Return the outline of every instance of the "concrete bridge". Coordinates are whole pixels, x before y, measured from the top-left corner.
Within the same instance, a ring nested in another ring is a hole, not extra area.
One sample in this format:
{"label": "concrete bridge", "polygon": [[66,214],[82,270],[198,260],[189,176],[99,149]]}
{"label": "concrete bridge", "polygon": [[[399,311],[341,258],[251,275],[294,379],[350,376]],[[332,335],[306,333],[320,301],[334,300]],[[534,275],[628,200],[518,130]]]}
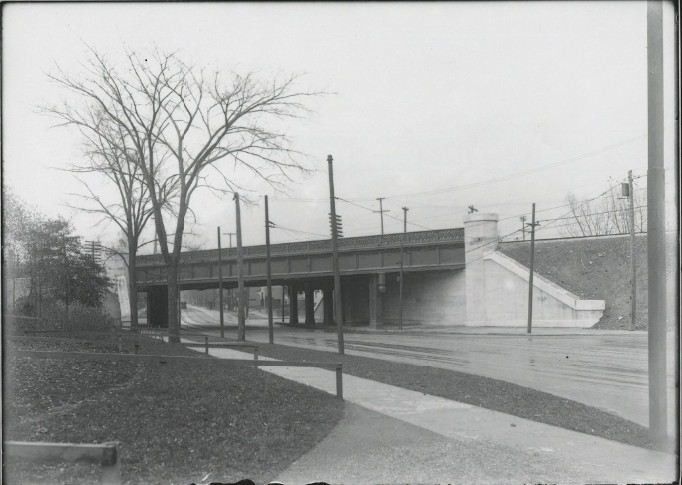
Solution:
{"label": "concrete bridge", "polygon": [[[497,250],[499,239],[497,214],[467,214],[462,228],[339,239],[342,317],[344,324],[368,324],[372,327],[399,322],[399,280],[401,245],[403,250],[403,287],[402,310],[404,324],[466,325],[479,326],[525,326],[527,321],[529,269]],[[319,240],[271,245],[272,284],[286,286],[289,293],[290,323],[298,323],[298,293],[305,292],[305,324],[311,326],[333,324],[333,281],[331,240]],[[584,300],[536,273],[533,282],[533,325],[549,327],[590,327],[600,319],[605,307],[603,300]],[[167,326],[168,302],[165,265],[160,255],[139,256],[136,283],[138,291],[147,291],[149,324]],[[182,290],[218,288],[218,250],[205,250],[182,253],[179,281]],[[244,262],[243,271],[246,286],[266,286],[266,265],[265,246],[243,247]],[[223,286],[228,289],[237,287],[237,249],[231,248],[221,250]],[[314,293],[322,289],[324,306],[322,321],[315,321]]]}
{"label": "concrete bridge", "polygon": [[[342,311],[344,323],[376,325],[398,321],[397,308],[401,247],[403,247],[404,294],[408,285],[428,291],[454,271],[461,271],[465,268],[464,228],[345,238],[339,240],[339,265],[341,276]],[[300,291],[305,291],[306,313],[305,324],[333,324],[333,279],[331,239],[271,245],[271,262],[272,284],[286,286],[288,290],[292,323],[297,323],[298,300],[295,296]],[[167,302],[166,267],[161,255],[145,255],[138,258],[136,284],[139,291],[147,291],[150,325],[166,325]],[[218,288],[218,249],[187,252],[181,254],[179,283],[182,290]],[[266,246],[243,247],[243,273],[246,286],[266,286]],[[224,248],[221,254],[223,288],[237,288],[237,248]],[[315,322],[313,296],[314,290],[323,290],[324,318],[322,322]],[[409,321],[419,310],[411,307],[408,299],[404,299],[404,320]],[[385,315],[383,308],[390,309]]]}

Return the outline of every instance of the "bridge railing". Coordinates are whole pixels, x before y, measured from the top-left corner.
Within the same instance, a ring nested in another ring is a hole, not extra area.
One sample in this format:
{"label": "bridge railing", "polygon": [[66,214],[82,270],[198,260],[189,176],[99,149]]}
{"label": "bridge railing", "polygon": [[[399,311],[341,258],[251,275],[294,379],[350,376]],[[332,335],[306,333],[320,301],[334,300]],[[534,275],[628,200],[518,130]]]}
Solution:
{"label": "bridge railing", "polygon": [[[372,249],[385,246],[394,246],[398,247],[401,243],[410,245],[446,242],[464,242],[464,232],[463,228],[453,228],[449,229],[422,231],[342,238],[338,242],[339,251],[358,249]],[[331,239],[325,239],[276,244],[271,244],[271,255],[292,254],[309,254],[313,252],[331,252]],[[218,249],[185,252],[180,254],[180,262],[195,262],[218,261]],[[166,266],[162,255],[139,255],[138,260],[138,266],[152,265],[157,266]],[[243,246],[243,256],[266,256],[266,245]],[[226,260],[237,257],[237,248],[222,248],[221,253],[222,259]]]}

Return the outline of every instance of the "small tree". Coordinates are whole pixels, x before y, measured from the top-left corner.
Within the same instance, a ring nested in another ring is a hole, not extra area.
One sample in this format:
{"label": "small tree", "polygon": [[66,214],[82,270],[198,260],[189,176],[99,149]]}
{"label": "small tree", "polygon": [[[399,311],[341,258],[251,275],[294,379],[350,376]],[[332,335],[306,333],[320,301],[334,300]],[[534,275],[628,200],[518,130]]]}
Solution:
{"label": "small tree", "polygon": [[[564,234],[571,237],[608,235],[609,234],[624,234],[630,232],[629,210],[629,202],[627,198],[621,198],[616,195],[617,186],[598,198],[579,200],[573,194],[569,193],[566,198],[569,209],[568,222],[561,227]],[[635,232],[641,232],[646,230],[646,191],[634,191],[635,223]]]}
{"label": "small tree", "polygon": [[104,296],[110,284],[109,280],[104,273],[103,267],[81,252],[80,238],[73,235],[73,229],[70,223],[63,218],[49,219],[30,209],[19,199],[9,192],[5,200],[3,211],[4,219],[9,222],[6,226],[4,251],[12,250],[18,262],[17,273],[30,279],[30,291],[28,299],[27,310],[38,314],[43,301],[53,300],[63,303],[68,311],[69,306],[76,302],[89,307],[100,307]]}
{"label": "small tree", "polygon": [[[180,325],[176,303],[178,295],[177,275],[186,219],[194,192],[203,187],[228,194],[238,187],[237,181],[227,175],[228,168],[241,167],[247,169],[252,175],[276,187],[282,186],[290,177],[292,172],[304,169],[296,159],[297,152],[290,148],[286,134],[268,125],[282,118],[294,118],[307,110],[302,100],[317,93],[295,90],[296,77],[260,82],[251,75],[234,75],[230,83],[225,83],[217,72],[211,76],[184,63],[174,54],[157,54],[143,59],[132,52],[127,52],[125,73],[120,72],[102,56],[93,51],[85,77],[79,78],[60,72],[51,78],[81,98],[83,105],[74,108],[71,103],[61,108],[54,107],[47,110],[64,122],[100,136],[101,132],[112,130],[124,134],[131,147],[130,159],[134,161],[147,188],[161,253],[167,266],[168,312],[171,340],[178,342]],[[175,209],[174,218],[163,213],[164,205],[170,202]],[[90,114],[95,112],[102,123],[96,122]],[[173,235],[169,235],[168,226],[174,227]]]}

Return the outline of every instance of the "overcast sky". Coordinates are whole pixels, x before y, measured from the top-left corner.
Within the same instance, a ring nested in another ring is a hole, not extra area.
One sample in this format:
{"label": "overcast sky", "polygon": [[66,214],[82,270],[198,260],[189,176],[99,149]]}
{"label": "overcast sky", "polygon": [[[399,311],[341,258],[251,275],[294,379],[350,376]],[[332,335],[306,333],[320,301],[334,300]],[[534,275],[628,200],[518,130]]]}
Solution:
{"label": "overcast sky", "polygon": [[[50,127],[54,121],[37,112],[36,106],[68,101],[70,95],[48,80],[56,65],[77,76],[88,56],[86,44],[119,60],[124,49],[176,51],[191,63],[228,74],[254,72],[264,80],[278,73],[303,74],[301,88],[330,92],[310,102],[314,113],[292,126],[290,136],[317,171],[291,185],[288,194],[276,194],[254,181],[243,179],[238,182],[253,188],[252,198],[268,193],[272,221],[284,228],[272,231],[273,242],[324,238],[328,233],[329,194],[326,156],[333,154],[336,195],[342,199],[337,204],[346,236],[380,233],[377,197],[385,197],[385,232],[402,232],[402,207],[408,207],[408,230],[460,227],[468,205],[501,215],[501,235],[520,228],[519,215],[530,215],[531,203],[536,202],[540,220],[561,216],[567,209],[546,210],[564,204],[567,193],[593,198],[608,189],[610,178],[620,183],[632,169],[639,189],[646,186],[647,148],[646,2],[475,2],[375,4],[169,4],[165,3],[111,4],[48,3],[3,5],[3,183],[47,215],[61,214],[72,219],[80,235],[110,242],[118,237],[113,225],[93,226],[94,218],[65,207],[78,201],[68,194],[81,190],[70,174],[57,170],[83,158],[81,141],[75,130]],[[216,225],[234,233],[234,204],[231,197],[220,199],[207,192],[198,194],[191,204],[199,218],[193,230],[206,248],[216,247]],[[667,197],[670,210],[674,196],[673,4],[665,4],[666,143]],[[263,243],[263,203],[243,208],[244,244]]]}

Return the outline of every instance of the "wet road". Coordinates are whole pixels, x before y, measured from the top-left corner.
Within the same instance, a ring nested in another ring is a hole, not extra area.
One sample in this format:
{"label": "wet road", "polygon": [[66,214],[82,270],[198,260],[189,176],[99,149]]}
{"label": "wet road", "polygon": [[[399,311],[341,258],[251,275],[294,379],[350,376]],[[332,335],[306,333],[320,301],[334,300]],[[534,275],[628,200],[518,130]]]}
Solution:
{"label": "wet road", "polygon": [[[550,393],[610,411],[647,427],[648,419],[647,336],[643,333],[611,335],[602,333],[591,335],[524,335],[520,329],[519,334],[502,335],[480,334],[440,334],[350,333],[345,335],[345,352],[349,354],[420,365],[440,367],[499,379]],[[336,334],[317,330],[294,329],[275,326],[275,342],[281,344],[337,352]],[[669,431],[675,430],[674,371],[674,336],[668,333],[668,393]],[[265,320],[251,318],[247,323],[247,340],[266,343],[268,339]],[[210,324],[211,316],[207,315],[197,327]],[[206,329],[207,333],[218,335],[214,329]]]}

